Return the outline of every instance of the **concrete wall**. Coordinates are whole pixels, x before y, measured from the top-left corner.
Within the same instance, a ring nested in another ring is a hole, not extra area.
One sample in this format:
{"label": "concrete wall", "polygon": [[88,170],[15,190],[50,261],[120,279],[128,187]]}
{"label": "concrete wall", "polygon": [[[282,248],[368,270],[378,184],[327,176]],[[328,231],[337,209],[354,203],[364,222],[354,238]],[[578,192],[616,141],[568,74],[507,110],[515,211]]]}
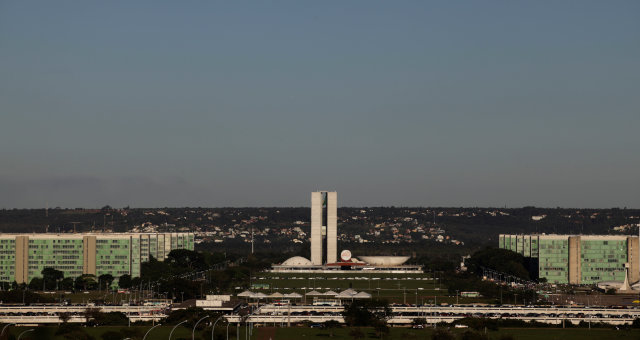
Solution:
{"label": "concrete wall", "polygon": [[29,257],[28,253],[29,247],[29,236],[17,236],[15,239],[15,279],[18,284],[24,283],[28,283],[28,271]]}
{"label": "concrete wall", "polygon": [[96,275],[96,236],[83,236],[83,274],[89,274]]}
{"label": "concrete wall", "polygon": [[581,284],[581,265],[582,264],[581,257],[581,247],[580,236],[570,236],[568,242],[569,240],[569,278],[568,280],[570,284]]}
{"label": "concrete wall", "polygon": [[333,263],[337,262],[337,192],[327,192],[327,263]]}
{"label": "concrete wall", "polygon": [[638,237],[627,237],[627,248],[629,267],[629,282],[632,284],[640,280],[640,241]]}
{"label": "concrete wall", "polygon": [[311,257],[310,259],[313,265],[322,265],[323,254],[322,253],[322,227],[323,223],[322,212],[322,192],[312,192],[311,195]]}

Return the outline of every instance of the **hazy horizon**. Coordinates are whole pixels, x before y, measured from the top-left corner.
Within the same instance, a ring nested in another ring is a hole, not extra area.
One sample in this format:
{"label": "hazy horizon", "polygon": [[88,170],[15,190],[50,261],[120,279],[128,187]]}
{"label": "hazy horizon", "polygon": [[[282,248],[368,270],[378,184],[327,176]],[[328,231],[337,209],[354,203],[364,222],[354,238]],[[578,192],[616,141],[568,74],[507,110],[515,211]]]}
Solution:
{"label": "hazy horizon", "polygon": [[2,1],[0,11],[0,208],[88,207],[263,207],[309,206],[309,192],[319,189],[338,190],[339,206],[512,207],[640,208],[640,42],[640,1],[527,2],[523,1],[294,2],[290,1],[235,3],[140,1],[125,2],[47,1]]}

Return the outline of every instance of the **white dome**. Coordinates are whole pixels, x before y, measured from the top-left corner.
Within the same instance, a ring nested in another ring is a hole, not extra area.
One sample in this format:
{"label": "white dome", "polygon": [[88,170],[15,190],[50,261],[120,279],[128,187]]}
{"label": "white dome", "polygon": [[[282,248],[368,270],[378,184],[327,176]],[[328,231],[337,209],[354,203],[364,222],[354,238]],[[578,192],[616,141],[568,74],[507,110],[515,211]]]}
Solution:
{"label": "white dome", "polygon": [[299,256],[295,256],[288,259],[282,263],[282,265],[289,266],[308,266],[312,265],[311,261],[303,257]]}

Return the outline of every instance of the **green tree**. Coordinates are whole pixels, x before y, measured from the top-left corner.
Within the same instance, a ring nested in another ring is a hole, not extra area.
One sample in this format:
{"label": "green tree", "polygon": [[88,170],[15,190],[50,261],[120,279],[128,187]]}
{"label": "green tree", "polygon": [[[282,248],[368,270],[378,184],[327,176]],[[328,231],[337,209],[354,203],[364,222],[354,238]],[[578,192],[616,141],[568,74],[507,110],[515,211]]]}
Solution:
{"label": "green tree", "polygon": [[96,325],[105,326],[122,326],[128,324],[128,318],[124,313],[120,312],[110,312],[108,313],[98,313],[94,314],[94,320]]}
{"label": "green tree", "polygon": [[66,290],[70,290],[74,289],[74,279],[70,277],[65,277],[67,278],[62,279],[60,283],[59,284],[59,289]]}
{"label": "green tree", "polygon": [[131,279],[131,287],[134,288],[139,287],[142,283],[142,279],[139,277],[135,277]]}
{"label": "green tree", "polygon": [[48,268],[44,268],[41,272],[43,278],[46,289],[51,290],[56,288],[57,286],[58,281],[62,280],[64,278],[64,274],[62,271],[54,269],[55,268],[46,267]]}
{"label": "green tree", "polygon": [[158,261],[155,257],[151,256],[147,262],[141,263],[141,278],[144,282],[151,281],[155,281],[160,279],[168,275],[176,274],[171,271],[171,267],[169,266],[169,262],[165,261]]}
{"label": "green tree", "polygon": [[44,286],[43,288],[44,283],[43,279],[38,277],[34,277],[30,282],[28,286],[30,290],[43,290]]}
{"label": "green tree", "polygon": [[83,313],[82,313],[85,318],[85,322],[88,324],[100,316],[100,308],[93,308],[89,307],[84,310]]}
{"label": "green tree", "polygon": [[186,269],[186,271],[201,270],[206,268],[205,258],[202,254],[198,252],[185,249],[174,249],[167,255],[167,259],[163,262],[169,263],[173,267],[177,269]]}
{"label": "green tree", "polygon": [[96,280],[95,275],[89,274],[84,274],[78,277],[77,277],[74,284],[76,289],[87,290],[92,290],[96,288],[98,284]]}
{"label": "green tree", "polygon": [[525,259],[523,255],[508,250],[488,247],[475,253],[466,261],[469,270],[481,276],[482,272],[482,267],[490,268],[502,272],[513,275],[526,280],[530,279],[529,273],[525,265]]}
{"label": "green tree", "polygon": [[131,288],[132,284],[132,278],[129,274],[125,274],[121,276],[120,277],[118,281],[118,285],[120,288],[127,289]]}
{"label": "green tree", "polygon": [[375,321],[373,326],[376,334],[379,338],[384,338],[384,336],[388,335],[390,331],[388,326],[386,320],[382,319],[379,319]]}
{"label": "green tree", "polygon": [[65,324],[71,319],[72,315],[70,312],[60,312],[58,315],[59,319]]}
{"label": "green tree", "polygon": [[98,277],[98,281],[100,285],[99,289],[109,289],[114,280],[114,277],[110,274],[103,274]]}
{"label": "green tree", "polygon": [[165,318],[164,324],[169,325],[173,325],[181,322],[185,320],[188,320],[184,327],[193,327],[197,321],[204,316],[209,315],[215,319],[216,315],[208,312],[199,307],[189,307],[189,308],[177,310],[172,311],[166,319]]}
{"label": "green tree", "polygon": [[386,321],[391,314],[391,310],[387,301],[374,299],[372,300],[356,300],[346,307],[343,313],[343,317],[345,318],[345,323],[351,327],[358,326],[374,326],[377,321]]}

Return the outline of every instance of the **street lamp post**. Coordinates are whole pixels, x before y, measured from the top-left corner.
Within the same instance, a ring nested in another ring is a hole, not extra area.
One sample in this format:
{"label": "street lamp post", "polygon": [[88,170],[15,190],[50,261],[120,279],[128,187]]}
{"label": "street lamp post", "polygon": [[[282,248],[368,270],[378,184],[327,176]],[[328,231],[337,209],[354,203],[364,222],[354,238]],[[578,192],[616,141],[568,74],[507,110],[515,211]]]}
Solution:
{"label": "street lamp post", "polygon": [[245,321],[245,339],[249,339],[249,337],[251,334],[249,330],[250,330],[250,324],[251,326],[250,318],[252,315],[254,311],[253,310],[246,316]]}
{"label": "street lamp post", "polygon": [[207,315],[206,316],[197,321],[194,326],[192,332],[192,340],[195,340],[195,330],[198,324],[203,320],[211,316]]}
{"label": "street lamp post", "polygon": [[17,340],[21,340],[20,339],[25,333],[34,331],[36,329],[30,329],[28,330],[27,330],[19,334],[19,337],[18,335]]}
{"label": "street lamp post", "polygon": [[214,323],[212,327],[211,335],[211,339],[213,340],[214,339],[214,335],[215,327],[218,321],[222,319],[225,316],[220,316]]}
{"label": "street lamp post", "polygon": [[3,336],[5,329],[6,331],[6,328],[12,325],[15,325],[15,323],[10,323],[8,324],[3,327],[1,332],[0,333],[0,338],[2,338],[2,334]]}
{"label": "street lamp post", "polygon": [[187,322],[189,320],[185,320],[175,325],[170,332],[169,337],[168,339],[171,340],[171,337],[175,329],[180,325]]}
{"label": "street lamp post", "polygon": [[147,331],[142,339],[143,340],[145,340],[147,336],[150,332],[153,329],[160,326],[162,324],[157,324],[159,325],[156,325],[152,327]]}

